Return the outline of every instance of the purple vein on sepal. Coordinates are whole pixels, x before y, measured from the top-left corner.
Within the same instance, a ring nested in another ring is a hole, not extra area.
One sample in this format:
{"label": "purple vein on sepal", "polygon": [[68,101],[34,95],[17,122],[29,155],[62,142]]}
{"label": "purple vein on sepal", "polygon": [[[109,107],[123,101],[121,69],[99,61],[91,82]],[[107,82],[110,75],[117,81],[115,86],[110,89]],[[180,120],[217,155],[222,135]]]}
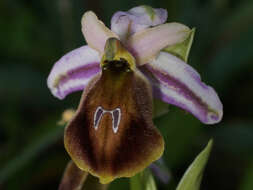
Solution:
{"label": "purple vein on sepal", "polygon": [[[179,107],[191,113],[197,117],[197,118],[203,122],[208,122],[208,118],[207,117],[209,109],[208,110],[208,105],[202,101],[202,99],[195,94],[184,84],[177,79],[167,74],[163,73],[158,70],[155,69],[148,65],[146,65],[147,70],[151,71],[149,73],[143,69],[144,73],[153,84],[153,93],[156,98],[159,98],[166,102]],[[191,109],[188,105],[181,102],[172,97],[170,97],[161,91],[161,85],[169,90],[171,89],[181,96],[190,101],[196,106],[197,110],[197,112]],[[206,90],[208,90],[208,87],[198,79],[199,75],[196,75],[195,72],[193,74],[193,70],[189,70],[191,71],[192,78],[194,74],[194,80]],[[217,120],[218,120],[219,117],[217,113],[217,115],[211,115],[212,119]]]}
{"label": "purple vein on sepal", "polygon": [[[67,95],[71,93],[76,91],[83,90],[87,84],[90,79],[98,73],[99,73],[101,69],[100,68],[99,63],[98,63],[94,62],[96,63],[91,63],[68,71],[65,75],[62,75],[56,88],[58,89],[57,92],[57,96],[62,99]],[[62,86],[67,84],[68,83],[72,83],[70,82],[75,80],[83,80],[83,83],[76,86],[73,85],[66,89],[62,90],[61,88]]]}
{"label": "purple vein on sepal", "polygon": [[99,72],[100,72],[100,68],[99,63],[89,63],[91,64],[84,65],[80,67],[75,68],[68,71],[66,75],[62,76],[62,79],[60,81],[60,85],[63,84],[69,80],[81,79],[90,78],[92,76],[93,76]]}

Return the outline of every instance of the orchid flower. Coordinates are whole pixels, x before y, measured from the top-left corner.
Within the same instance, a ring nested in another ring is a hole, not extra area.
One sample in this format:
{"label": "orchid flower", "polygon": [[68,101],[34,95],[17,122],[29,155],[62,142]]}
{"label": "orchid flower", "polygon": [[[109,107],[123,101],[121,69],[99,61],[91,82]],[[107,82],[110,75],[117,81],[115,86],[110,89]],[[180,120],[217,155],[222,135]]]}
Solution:
{"label": "orchid flower", "polygon": [[48,78],[48,86],[55,97],[63,99],[69,94],[76,91],[83,90],[83,94],[76,114],[66,127],[64,137],[65,148],[74,162],[81,170],[86,171],[95,176],[99,177],[101,183],[108,183],[118,177],[130,177],[141,171],[153,162],[161,157],[164,149],[164,142],[161,135],[152,122],[152,97],[158,98],[168,103],[184,109],[192,114],[205,124],[214,124],[221,120],[223,112],[222,105],[214,89],[202,82],[199,74],[179,56],[171,53],[168,49],[186,41],[193,31],[186,26],[178,23],[165,23],[167,19],[167,11],[163,9],[155,9],[148,6],[140,6],[131,9],[127,12],[116,12],[113,16],[111,22],[111,30],[102,23],[93,12],[89,11],[84,14],[81,21],[83,34],[88,44],[68,53],[55,63]]}

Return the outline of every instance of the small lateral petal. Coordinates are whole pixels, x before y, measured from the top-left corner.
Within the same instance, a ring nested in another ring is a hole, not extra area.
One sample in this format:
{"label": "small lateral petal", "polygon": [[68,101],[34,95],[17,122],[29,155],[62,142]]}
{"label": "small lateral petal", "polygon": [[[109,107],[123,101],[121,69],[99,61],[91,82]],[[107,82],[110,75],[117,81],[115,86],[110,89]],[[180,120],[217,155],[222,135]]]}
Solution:
{"label": "small lateral petal", "polygon": [[176,44],[181,42],[185,40],[188,36],[191,31],[188,27],[182,24],[176,23],[168,23],[166,24],[160,25],[155,27],[146,29],[136,33],[129,37],[128,41],[127,42],[127,46],[128,48],[135,57],[137,61],[137,65],[142,65],[147,63],[153,60],[160,51],[162,49],[170,45]]}
{"label": "small lateral petal", "polygon": [[153,8],[149,6],[143,5],[141,6],[135,7],[126,12],[120,11],[116,12],[113,16],[111,20],[111,27],[112,31],[116,33],[120,38],[120,39],[124,41],[131,35],[146,28],[157,25],[162,24],[167,21],[167,12],[165,9],[159,8]]}
{"label": "small lateral petal", "polygon": [[202,122],[208,124],[212,124],[216,123],[220,121],[223,115],[223,107],[221,102],[217,94],[213,88],[207,85],[202,82],[199,74],[191,67],[180,59],[175,56],[165,52],[161,52],[158,57],[154,61],[149,64],[145,64],[143,71],[147,74],[149,73],[144,71],[146,69],[153,74],[151,75],[147,75],[150,80],[153,84],[153,91],[155,96],[170,104],[175,105],[190,112]]}
{"label": "small lateral petal", "polygon": [[76,91],[83,90],[91,78],[95,76],[96,74],[100,72],[100,65],[99,67],[100,58],[98,52],[88,46],[83,46],[70,52],[63,56],[60,60],[56,62],[51,71],[49,75],[47,80],[47,84],[51,91],[54,96],[60,99],[64,99],[66,95]]}
{"label": "small lateral petal", "polygon": [[90,47],[94,48],[102,54],[103,53],[105,44],[107,39],[111,37],[119,38],[118,37],[118,36],[105,26],[103,22],[98,19],[96,15],[92,11],[88,11],[83,15],[81,23],[82,25],[82,31],[86,41]]}

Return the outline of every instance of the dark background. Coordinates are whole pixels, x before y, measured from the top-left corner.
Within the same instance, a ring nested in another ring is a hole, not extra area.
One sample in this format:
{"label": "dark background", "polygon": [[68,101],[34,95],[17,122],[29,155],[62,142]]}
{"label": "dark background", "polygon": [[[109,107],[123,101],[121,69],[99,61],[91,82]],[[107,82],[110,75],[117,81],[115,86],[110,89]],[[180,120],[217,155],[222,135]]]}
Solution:
{"label": "dark background", "polygon": [[[0,0],[0,121],[0,189],[57,189],[62,173],[69,158],[63,147],[62,135],[64,127],[57,125],[63,111],[68,108],[77,108],[81,92],[69,95],[65,100],[61,101],[53,97],[47,87],[46,80],[52,66],[62,55],[71,50],[85,44],[80,27],[81,15],[88,10],[93,10],[109,27],[111,15],[118,10],[127,10],[135,6],[145,4],[155,7],[160,7],[168,9],[168,22],[177,21],[196,28],[196,34],[189,58],[189,63],[197,69],[205,82],[213,86],[219,94],[224,106],[224,118],[220,124],[212,126],[206,126],[189,114],[173,106],[169,106],[169,113],[155,119],[155,123],[161,131],[166,141],[166,148],[163,158],[172,175],[169,184],[165,185],[157,180],[159,189],[174,189],[187,167],[207,143],[210,138],[214,138],[214,147],[203,178],[202,190],[253,190],[253,51],[253,0],[141,0],[137,2],[126,0],[103,1],[98,0]],[[119,179],[112,184],[111,189],[128,189],[128,179]]]}

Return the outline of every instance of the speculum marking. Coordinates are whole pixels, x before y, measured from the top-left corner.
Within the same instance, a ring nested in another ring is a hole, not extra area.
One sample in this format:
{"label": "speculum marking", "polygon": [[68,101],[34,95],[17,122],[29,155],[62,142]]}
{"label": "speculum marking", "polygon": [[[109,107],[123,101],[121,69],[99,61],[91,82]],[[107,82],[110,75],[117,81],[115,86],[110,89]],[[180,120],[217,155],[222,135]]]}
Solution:
{"label": "speculum marking", "polygon": [[111,115],[112,119],[112,128],[114,133],[117,133],[121,118],[121,110],[122,109],[118,108],[111,110],[107,110],[103,108],[100,105],[96,110],[94,116],[94,126],[95,130],[97,130],[99,125],[100,121],[102,118],[104,114],[109,113]]}

